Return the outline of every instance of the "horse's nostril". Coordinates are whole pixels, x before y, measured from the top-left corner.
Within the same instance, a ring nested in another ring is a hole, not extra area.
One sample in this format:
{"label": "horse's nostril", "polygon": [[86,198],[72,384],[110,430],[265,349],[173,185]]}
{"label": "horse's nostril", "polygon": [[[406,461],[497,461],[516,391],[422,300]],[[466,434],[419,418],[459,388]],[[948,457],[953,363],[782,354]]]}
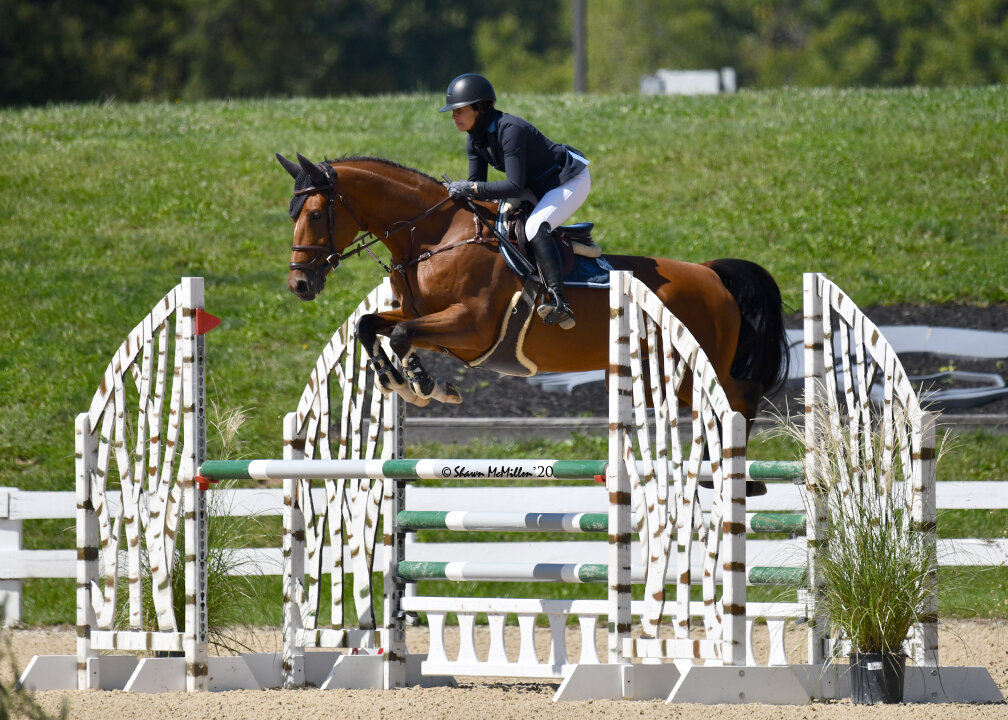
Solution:
{"label": "horse's nostril", "polygon": [[299,295],[303,295],[308,292],[309,288],[308,282],[305,280],[299,280],[296,284],[296,291]]}

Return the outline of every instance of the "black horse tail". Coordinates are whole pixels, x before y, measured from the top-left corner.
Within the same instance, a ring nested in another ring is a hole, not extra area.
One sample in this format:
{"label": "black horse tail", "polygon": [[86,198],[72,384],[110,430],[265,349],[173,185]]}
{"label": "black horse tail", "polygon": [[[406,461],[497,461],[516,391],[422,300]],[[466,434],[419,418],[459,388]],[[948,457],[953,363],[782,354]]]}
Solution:
{"label": "black horse tail", "polygon": [[768,271],[758,264],[740,259],[726,258],[708,263],[734,298],[739,308],[742,320],[737,347],[730,372],[735,379],[759,382],[765,395],[778,390],[789,375],[790,356],[783,314],[783,303],[779,287]]}

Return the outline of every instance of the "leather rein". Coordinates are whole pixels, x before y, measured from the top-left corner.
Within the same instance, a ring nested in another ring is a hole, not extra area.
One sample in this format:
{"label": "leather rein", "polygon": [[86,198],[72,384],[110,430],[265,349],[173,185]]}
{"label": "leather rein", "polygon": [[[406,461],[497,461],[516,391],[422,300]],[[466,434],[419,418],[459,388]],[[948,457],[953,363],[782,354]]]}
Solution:
{"label": "leather rein", "polygon": [[[416,257],[392,266],[386,265],[371,251],[370,247],[389,238],[393,234],[408,228],[410,232],[410,255],[413,247],[413,234],[416,224],[453,199],[450,195],[412,219],[393,222],[382,236],[376,236],[362,224],[345,199],[337,190],[333,181],[335,173],[331,174],[327,171],[330,182],[322,186],[313,186],[295,191],[294,196],[325,194],[327,198],[328,228],[326,245],[306,245],[292,244],[291,252],[304,252],[314,256],[308,262],[289,262],[290,269],[327,274],[339,266],[342,260],[365,251],[388,273],[402,272],[407,268],[424,261],[437,254],[463,245],[486,242],[479,232],[479,225],[487,223],[470,203],[470,207],[474,212],[477,229],[475,237],[422,253]],[[335,248],[335,204],[338,200],[358,228],[359,234],[346,247],[342,253]]]}

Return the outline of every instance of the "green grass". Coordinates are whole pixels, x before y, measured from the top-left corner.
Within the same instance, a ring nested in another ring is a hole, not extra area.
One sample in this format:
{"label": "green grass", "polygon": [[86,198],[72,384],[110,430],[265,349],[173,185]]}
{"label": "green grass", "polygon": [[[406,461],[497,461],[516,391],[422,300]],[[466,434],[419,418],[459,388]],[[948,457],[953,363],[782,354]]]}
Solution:
{"label": "green grass", "polygon": [[[366,257],[344,263],[318,301],[302,304],[285,287],[292,228],[286,212],[292,181],[273,159],[274,151],[318,159],[356,153],[383,156],[437,176],[465,174],[463,139],[435,109],[440,102],[433,94],[363,98],[72,105],[0,110],[0,344],[0,485],[37,490],[73,489],[73,417],[87,407],[112,352],[152,305],[185,274],[207,277],[207,309],[224,320],[207,341],[209,398],[223,407],[249,410],[240,436],[246,456],[280,456],[280,419],[295,403],[320,347],[384,272]],[[1008,128],[1008,96],[1002,88],[922,90],[787,90],[708,97],[575,96],[508,95],[499,106],[535,121],[548,135],[583,149],[592,160],[593,192],[576,219],[595,221],[597,239],[607,251],[658,254],[696,261],[734,255],[764,264],[776,278],[790,307],[801,308],[801,272],[824,270],[859,303],[1008,302]],[[942,477],[1004,480],[1008,458],[1001,435],[976,436],[943,461]],[[604,445],[584,437],[559,446],[515,445],[502,450],[510,456],[605,457]],[[72,546],[71,521],[27,524],[27,547]],[[487,454],[481,446],[450,453]],[[420,446],[417,454],[440,454]]]}

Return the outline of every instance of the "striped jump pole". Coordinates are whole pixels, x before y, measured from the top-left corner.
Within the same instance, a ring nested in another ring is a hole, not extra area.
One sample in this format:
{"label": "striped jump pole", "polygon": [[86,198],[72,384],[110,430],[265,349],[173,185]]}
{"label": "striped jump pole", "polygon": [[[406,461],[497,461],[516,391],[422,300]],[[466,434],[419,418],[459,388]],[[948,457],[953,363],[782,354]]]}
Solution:
{"label": "striped jump pole", "polygon": [[[460,480],[515,479],[542,480],[599,478],[605,476],[607,465],[606,460],[508,459],[426,459],[322,460],[316,459],[294,460],[258,459],[254,460],[209,460],[201,463],[199,476],[209,482],[227,479],[281,480],[290,478],[309,479],[372,478],[439,480],[452,479]],[[786,461],[747,461],[745,478],[756,480],[799,480],[802,476],[801,463]],[[711,478],[710,462],[705,461],[701,469],[700,478]],[[644,463],[639,463],[642,472],[646,469]]]}
{"label": "striped jump pole", "polygon": [[521,532],[556,532],[577,533],[608,532],[608,513],[519,513],[452,511],[405,511],[398,512],[397,521],[398,529],[405,531],[430,530]]}
{"label": "striped jump pole", "polygon": [[[404,511],[397,514],[397,530],[402,531],[441,530],[461,532],[484,531],[505,532],[608,533],[609,522],[608,513],[522,513],[463,511]],[[587,583],[607,581],[607,565],[599,563],[521,563],[434,561],[401,561],[398,565],[398,576],[404,581],[440,580],[486,582],[544,582]],[[795,512],[755,512],[746,514],[746,531],[752,533],[784,533],[792,535],[804,535],[806,524],[805,514]],[[747,569],[747,585],[803,586],[806,580],[805,568],[799,567],[774,566],[754,566]],[[645,578],[645,567],[632,566],[631,581],[640,584]],[[669,581],[675,581],[674,570],[670,568]],[[571,550],[576,553],[577,545],[572,544]]]}
{"label": "striped jump pole", "polygon": [[[397,574],[401,580],[412,582],[424,580],[468,581],[473,582],[537,582],[574,584],[585,583],[605,583],[608,578],[608,565],[603,563],[519,563],[428,561],[403,561],[398,564]],[[755,566],[747,569],[746,585],[805,587],[807,575],[804,567]],[[642,584],[646,578],[646,567],[634,565],[631,569],[631,581],[636,584]],[[675,581],[674,568],[666,578],[671,581]]]}
{"label": "striped jump pole", "polygon": [[291,460],[262,459],[258,460],[222,460],[206,461],[201,465],[200,474],[210,480],[235,479],[280,480],[289,478],[310,479],[366,478],[379,479],[472,479],[476,480],[497,479],[581,479],[590,478],[605,473],[605,461],[524,459],[427,459],[321,460],[317,459]]}
{"label": "striped jump pole", "polygon": [[[405,511],[398,512],[397,521],[398,529],[406,531],[430,530],[520,532],[608,533],[608,513],[519,513],[460,511]],[[754,512],[746,514],[746,530],[750,533],[786,533],[794,535],[805,535],[806,519],[804,513],[790,512]]]}

